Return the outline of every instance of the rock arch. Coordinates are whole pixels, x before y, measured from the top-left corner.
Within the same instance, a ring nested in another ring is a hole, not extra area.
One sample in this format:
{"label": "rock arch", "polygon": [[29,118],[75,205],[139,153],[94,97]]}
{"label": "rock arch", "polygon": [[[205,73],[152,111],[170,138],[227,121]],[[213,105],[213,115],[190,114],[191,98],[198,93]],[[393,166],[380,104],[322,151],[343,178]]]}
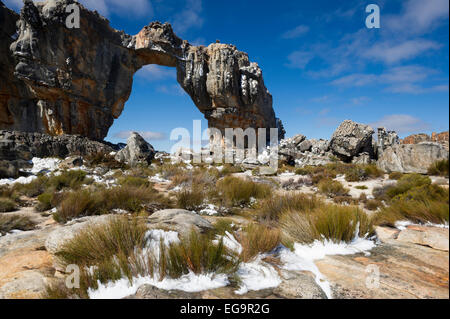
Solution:
{"label": "rock arch", "polygon": [[[145,27],[134,37],[110,27],[108,20],[80,5],[81,19],[81,29],[69,29],[65,27],[66,7],[74,0],[51,0],[35,4],[30,0],[26,0],[20,16],[8,9],[0,2],[1,15],[8,18],[0,21],[2,25],[0,60],[9,62],[0,65],[0,129],[7,129],[55,134],[76,134],[95,139],[103,139],[116,118],[120,116],[132,90],[133,74],[145,65],[154,64],[177,68],[177,80],[206,118],[210,126],[222,130],[226,128],[280,128],[280,139],[284,134],[282,124],[276,117],[272,105],[272,97],[265,86],[261,70],[257,64],[250,62],[248,55],[231,45],[216,43],[207,46],[194,46],[176,36],[170,24],[154,22]],[[18,31],[15,38],[12,23],[17,23]]]}

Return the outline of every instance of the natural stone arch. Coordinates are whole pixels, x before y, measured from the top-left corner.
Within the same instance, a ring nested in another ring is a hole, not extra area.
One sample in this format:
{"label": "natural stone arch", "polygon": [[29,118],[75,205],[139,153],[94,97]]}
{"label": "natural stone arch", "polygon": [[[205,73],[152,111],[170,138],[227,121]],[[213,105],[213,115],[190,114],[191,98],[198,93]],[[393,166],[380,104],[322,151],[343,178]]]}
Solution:
{"label": "natural stone arch", "polygon": [[[284,133],[281,123],[276,117],[272,105],[272,97],[265,86],[261,70],[257,64],[249,61],[248,55],[231,45],[217,43],[207,46],[194,46],[176,36],[170,25],[153,21],[133,37],[110,27],[108,20],[81,6],[81,29],[69,29],[65,26],[66,8],[74,0],[50,0],[36,5],[31,1],[26,1],[19,17],[2,5],[1,10],[10,17],[9,22],[17,20],[18,36],[14,42],[6,35],[2,45],[10,45],[11,55],[4,58],[15,62],[2,75],[0,82],[0,111],[7,114],[9,121],[0,121],[0,129],[12,129],[53,134],[77,134],[96,139],[103,139],[116,118],[120,116],[131,93],[134,73],[145,65],[154,64],[176,68],[178,82],[208,121],[208,125],[222,131],[226,128],[280,128],[280,138]],[[20,89],[10,90],[7,83],[17,83]]]}

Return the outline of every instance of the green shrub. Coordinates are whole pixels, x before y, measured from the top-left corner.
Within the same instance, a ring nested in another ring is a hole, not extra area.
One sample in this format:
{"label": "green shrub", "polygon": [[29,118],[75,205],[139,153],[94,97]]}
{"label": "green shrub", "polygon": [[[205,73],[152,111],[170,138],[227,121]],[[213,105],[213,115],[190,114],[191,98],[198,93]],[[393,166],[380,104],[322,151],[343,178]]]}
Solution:
{"label": "green shrub", "polygon": [[149,187],[150,185],[148,178],[139,177],[133,176],[126,176],[119,178],[118,183],[123,186],[142,187]]}
{"label": "green shrub", "polygon": [[38,178],[27,184],[15,184],[13,187],[14,190],[20,194],[23,195],[30,197],[35,197],[45,192],[47,185],[48,181],[48,177],[44,176],[38,176]]}
{"label": "green shrub", "polygon": [[65,188],[77,189],[84,184],[92,182],[86,178],[87,174],[86,172],[79,170],[70,170],[62,172],[60,175],[52,175],[49,179],[47,183],[49,187],[57,191],[59,191]]}
{"label": "green shrub", "polygon": [[448,177],[449,175],[449,159],[445,160],[438,161],[431,165],[432,166],[428,169],[428,173],[429,175],[440,176]]}
{"label": "green shrub", "polygon": [[386,192],[387,196],[391,199],[399,195],[407,192],[413,188],[422,186],[427,185],[431,185],[431,181],[429,177],[418,174],[407,174],[402,177],[397,181],[397,185],[389,188]]}
{"label": "green shrub", "polygon": [[263,198],[270,195],[272,189],[270,185],[266,184],[258,183],[248,180],[236,177],[228,176],[221,180],[217,184],[217,189],[219,193],[223,196],[224,204],[230,206],[237,206],[246,205],[250,204],[252,198],[259,199]]}
{"label": "green shrub", "polygon": [[318,185],[320,192],[330,197],[343,196],[348,195],[349,191],[348,189],[344,187],[342,183],[338,181],[326,179],[325,179],[321,181],[320,181]]}
{"label": "green shrub", "polygon": [[372,200],[367,200],[365,204],[365,208],[372,211],[375,211],[384,206],[381,201],[374,199]]}
{"label": "green shrub", "polygon": [[369,188],[367,186],[363,185],[359,186],[355,186],[355,189],[362,190],[366,190]]}
{"label": "green shrub", "polygon": [[54,194],[52,193],[45,193],[40,195],[39,195],[37,199],[38,199],[38,203],[36,206],[36,210],[40,212],[46,211],[51,209],[54,207],[52,203],[53,202]]}
{"label": "green shrub", "polygon": [[403,173],[397,172],[391,172],[389,175],[389,179],[393,180],[397,180],[401,179],[404,175]]}
{"label": "green shrub", "polygon": [[17,206],[15,202],[12,200],[8,198],[0,198],[0,213],[11,212],[15,210],[16,210]]}

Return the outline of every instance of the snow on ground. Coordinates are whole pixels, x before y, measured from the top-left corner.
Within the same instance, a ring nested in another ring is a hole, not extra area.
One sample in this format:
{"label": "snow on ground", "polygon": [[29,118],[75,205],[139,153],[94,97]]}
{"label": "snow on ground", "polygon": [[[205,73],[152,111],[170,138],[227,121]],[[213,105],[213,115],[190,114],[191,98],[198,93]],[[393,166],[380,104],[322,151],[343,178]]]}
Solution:
{"label": "snow on ground", "polygon": [[369,254],[369,251],[375,247],[376,245],[374,241],[356,236],[355,239],[349,243],[335,243],[328,240],[320,241],[316,241],[312,244],[308,245],[304,245],[296,243],[293,252],[285,247],[284,246],[280,252],[280,257],[283,264],[283,268],[287,270],[308,271],[312,272],[315,276],[316,282],[322,289],[328,298],[332,298],[331,288],[329,283],[326,279],[320,272],[314,262],[316,261],[332,255],[351,255],[359,253]]}
{"label": "snow on ground", "polygon": [[280,285],[282,281],[277,271],[270,265],[262,260],[265,256],[259,255],[256,259],[250,262],[246,263],[241,263],[237,272],[237,274],[241,280],[241,284],[239,290],[235,291],[236,294],[241,295],[245,294],[249,291],[256,291],[276,287]]}
{"label": "snow on ground", "polygon": [[400,230],[404,230],[409,226],[426,226],[431,227],[444,228],[449,229],[449,225],[448,223],[442,224],[436,224],[429,222],[428,222],[425,224],[420,224],[414,223],[408,220],[403,220],[405,221],[399,221],[395,222],[395,227]]}
{"label": "snow on ground", "polygon": [[105,284],[99,283],[97,290],[88,289],[89,298],[93,299],[120,299],[135,294],[140,286],[147,284],[165,290],[179,290],[187,292],[198,292],[206,290],[215,289],[227,286],[229,282],[226,275],[203,274],[197,275],[192,272],[177,279],[164,278],[161,282],[156,275],[154,278],[148,277],[143,277],[133,278],[132,283],[127,279],[121,279],[113,283],[112,282]]}
{"label": "snow on ground", "polygon": [[199,214],[202,215],[207,215],[212,216],[219,215],[218,208],[218,207],[212,204],[207,204],[206,207],[199,211]]}
{"label": "snow on ground", "polygon": [[36,157],[32,159],[33,167],[30,172],[33,174],[37,174],[42,172],[47,173],[52,172],[58,169],[58,166],[61,162],[61,160],[56,158],[36,158]]}
{"label": "snow on ground", "polygon": [[157,173],[154,177],[153,175],[150,179],[149,178],[150,182],[159,183],[170,183],[170,181],[166,179],[163,178],[160,173]]}
{"label": "snow on ground", "polygon": [[[139,287],[143,285],[148,284],[164,290],[179,290],[187,292],[196,292],[224,287],[229,284],[228,277],[224,274],[194,274],[192,272],[177,279],[165,278],[160,282],[158,275],[151,277],[150,276],[133,278],[131,282],[127,279],[123,278],[117,281],[104,284],[98,282],[98,289],[89,289],[88,294],[91,299],[120,299],[135,294]],[[179,241],[178,233],[173,231],[153,230],[149,230],[146,235],[149,240],[147,253],[157,258],[159,256],[160,242],[163,241],[166,246]]]}
{"label": "snow on ground", "polygon": [[0,186],[5,185],[24,184],[28,184],[30,183],[37,178],[36,176],[32,175],[33,176],[24,177],[20,177],[16,179],[1,179],[0,182]]}

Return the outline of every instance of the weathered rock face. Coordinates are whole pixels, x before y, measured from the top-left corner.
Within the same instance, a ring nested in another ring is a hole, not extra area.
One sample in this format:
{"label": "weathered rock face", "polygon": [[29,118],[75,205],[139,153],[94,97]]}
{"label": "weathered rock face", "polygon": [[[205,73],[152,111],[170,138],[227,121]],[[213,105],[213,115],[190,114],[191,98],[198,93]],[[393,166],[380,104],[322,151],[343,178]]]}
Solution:
{"label": "weathered rock face", "polygon": [[115,157],[116,161],[127,163],[131,165],[136,165],[137,163],[144,162],[150,164],[153,159],[155,155],[155,151],[153,146],[148,143],[137,133],[133,132],[128,139],[127,146],[118,152]]}
{"label": "weathered rock face", "polygon": [[[110,27],[108,21],[94,12],[89,11],[80,5],[80,29],[69,29],[64,25],[67,17],[66,8],[73,0],[50,0],[40,3],[26,1],[20,16],[0,4],[1,25],[0,60],[0,66],[0,129],[47,133],[55,135],[68,134],[77,134],[96,139],[103,139],[116,118],[120,116],[130,95],[134,73],[145,65],[155,64],[177,68],[178,82],[186,91],[209,122],[209,126],[222,130],[227,127],[280,128],[280,135],[283,135],[282,124],[275,116],[272,106],[272,97],[264,85],[261,70],[256,63],[251,63],[247,55],[231,45],[213,44],[207,47],[193,46],[177,37],[169,24],[151,23],[135,36],[131,36]],[[16,21],[18,25],[18,39],[13,38]]]}
{"label": "weathered rock face", "polygon": [[400,143],[400,140],[398,134],[394,131],[387,131],[384,127],[382,128],[378,128],[378,140],[376,144],[377,146],[377,155],[380,156],[385,149],[392,146],[396,145]]}
{"label": "weathered rock face", "polygon": [[377,165],[379,168],[387,172],[416,173],[425,174],[430,166],[437,161],[441,160],[448,159],[449,154],[441,144],[429,142],[424,142],[419,144],[397,145],[387,148],[383,153],[378,160]]}
{"label": "weathered rock face", "polygon": [[70,155],[78,155],[82,156],[100,153],[109,153],[115,150],[115,146],[104,142],[93,141],[85,137],[70,135],[53,136],[46,134],[11,131],[0,131],[0,159],[10,161],[28,161],[35,157],[45,158],[46,157],[57,157],[64,158]]}
{"label": "weathered rock face", "polygon": [[432,141],[441,144],[448,152],[449,150],[449,131],[445,131],[447,132],[437,133],[432,133],[431,139]]}
{"label": "weathered rock face", "polygon": [[338,128],[333,135],[330,144],[330,148],[334,154],[344,160],[349,161],[355,156],[356,156],[363,152],[368,152],[369,154],[373,154],[372,136],[374,134],[374,130],[369,126],[361,124],[349,120],[345,120]]}
{"label": "weathered rock face", "polygon": [[418,134],[411,135],[405,138],[400,142],[403,144],[418,144],[424,142],[429,142],[431,141],[431,137],[429,135],[422,133]]}

